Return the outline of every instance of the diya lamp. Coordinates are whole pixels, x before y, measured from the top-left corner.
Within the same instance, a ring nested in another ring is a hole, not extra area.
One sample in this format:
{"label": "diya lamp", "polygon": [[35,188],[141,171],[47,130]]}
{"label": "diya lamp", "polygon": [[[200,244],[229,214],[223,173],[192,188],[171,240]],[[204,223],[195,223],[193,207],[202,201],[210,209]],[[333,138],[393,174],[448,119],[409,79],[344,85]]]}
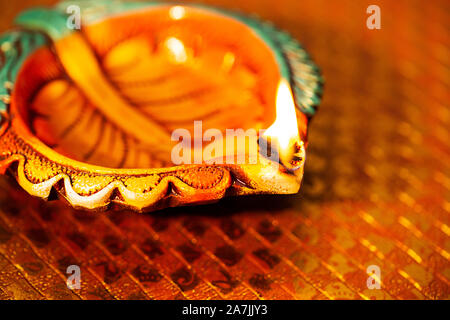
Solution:
{"label": "diya lamp", "polygon": [[[0,104],[1,116],[0,139],[0,173],[14,175],[21,187],[33,196],[51,200],[56,194],[76,208],[102,210],[124,207],[139,211],[150,211],[166,207],[215,201],[230,195],[269,194],[290,194],[298,192],[303,174],[308,120],[313,116],[321,95],[321,78],[318,70],[300,44],[286,33],[265,22],[239,14],[205,6],[99,1],[65,1],[53,8],[35,9],[24,12],[16,20],[18,28],[0,36]],[[202,121],[202,130],[213,134],[215,143],[221,141],[220,148],[229,143],[227,129],[255,130],[247,137],[256,142],[256,148],[243,147],[245,161],[232,162],[238,147],[226,148],[210,157],[197,157],[198,152],[203,155],[207,145],[197,143],[195,122]],[[195,135],[188,147],[190,162],[173,163],[173,151],[177,144],[172,133],[180,129]],[[68,8],[79,8],[71,13]]]}

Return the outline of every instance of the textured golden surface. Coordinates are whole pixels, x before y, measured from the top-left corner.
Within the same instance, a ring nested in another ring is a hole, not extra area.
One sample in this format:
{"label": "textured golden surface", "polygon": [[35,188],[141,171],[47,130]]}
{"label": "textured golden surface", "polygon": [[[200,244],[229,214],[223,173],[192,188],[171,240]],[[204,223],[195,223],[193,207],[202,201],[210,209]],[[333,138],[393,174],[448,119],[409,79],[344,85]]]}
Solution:
{"label": "textured golden surface", "polygon": [[[372,31],[365,28],[366,8],[372,1],[286,1],[250,0],[234,5],[225,0],[207,2],[257,13],[293,33],[303,43],[321,67],[326,81],[323,104],[310,128],[308,156],[302,190],[297,196],[229,199],[214,205],[166,210],[156,215],[144,215],[128,212],[93,214],[72,210],[56,202],[45,203],[29,197],[10,181],[1,178],[0,207],[0,297],[7,299],[95,298],[104,299],[142,298],[167,299],[260,299],[338,299],[343,298],[410,299],[448,299],[450,276],[450,226],[449,65],[449,5],[447,1],[379,1],[382,17],[382,29]],[[82,270],[82,290],[69,291],[65,285],[65,268],[71,264],[79,264]],[[382,286],[380,290],[368,290],[366,268],[370,265],[380,266]]]}

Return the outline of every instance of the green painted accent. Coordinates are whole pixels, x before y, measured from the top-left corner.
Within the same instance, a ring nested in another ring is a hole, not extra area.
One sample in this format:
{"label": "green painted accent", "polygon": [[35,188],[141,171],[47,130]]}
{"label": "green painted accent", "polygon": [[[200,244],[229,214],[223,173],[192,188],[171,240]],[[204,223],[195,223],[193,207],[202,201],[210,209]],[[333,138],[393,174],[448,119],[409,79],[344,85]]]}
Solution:
{"label": "green painted accent", "polygon": [[[15,31],[2,34],[0,37],[0,96],[4,97],[8,97],[11,91],[6,84],[14,84],[18,73],[22,65],[29,55],[33,53],[38,48],[46,44],[47,44],[47,39],[44,35],[34,31]],[[9,104],[0,99],[0,112],[7,112],[6,111]],[[1,119],[1,113],[0,114],[0,121]]]}
{"label": "green painted accent", "polygon": [[51,39],[55,40],[59,39],[73,32],[73,30],[67,27],[68,16],[66,13],[56,9],[42,8],[34,8],[23,12],[16,17],[15,22],[18,25],[25,28],[33,30],[37,30],[46,33]]}

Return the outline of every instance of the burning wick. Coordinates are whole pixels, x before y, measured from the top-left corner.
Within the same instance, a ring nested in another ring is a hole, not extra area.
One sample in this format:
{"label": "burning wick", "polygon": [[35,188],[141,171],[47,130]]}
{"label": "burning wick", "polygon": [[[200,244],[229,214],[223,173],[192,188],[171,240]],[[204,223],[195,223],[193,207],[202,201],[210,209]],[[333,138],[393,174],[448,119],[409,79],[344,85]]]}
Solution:
{"label": "burning wick", "polygon": [[277,150],[271,150],[271,152],[277,152],[278,154],[279,161],[288,171],[294,171],[300,168],[304,160],[305,154],[304,145],[299,136],[296,111],[295,110],[295,105],[293,96],[287,80],[282,79],[278,85],[276,103],[276,121],[268,128],[260,139],[263,138],[267,144],[267,146],[275,145]]}

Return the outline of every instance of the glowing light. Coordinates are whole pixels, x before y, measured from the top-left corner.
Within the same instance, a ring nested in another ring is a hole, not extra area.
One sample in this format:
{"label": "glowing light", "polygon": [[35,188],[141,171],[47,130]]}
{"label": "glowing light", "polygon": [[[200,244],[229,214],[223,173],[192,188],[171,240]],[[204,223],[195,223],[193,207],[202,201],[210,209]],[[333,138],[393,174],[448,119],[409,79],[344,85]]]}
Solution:
{"label": "glowing light", "polygon": [[265,131],[264,136],[277,139],[280,148],[284,151],[288,151],[294,141],[299,141],[299,134],[294,99],[288,82],[284,79],[282,79],[279,84],[277,92],[276,105],[276,121]]}
{"label": "glowing light", "polygon": [[187,55],[185,47],[182,41],[174,37],[170,37],[165,41],[165,45],[166,47],[169,51],[173,60],[177,63],[183,63],[187,61]]}
{"label": "glowing light", "polygon": [[170,8],[169,12],[169,16],[174,20],[179,20],[184,18],[186,13],[185,10],[186,9],[182,6],[174,6]]}

